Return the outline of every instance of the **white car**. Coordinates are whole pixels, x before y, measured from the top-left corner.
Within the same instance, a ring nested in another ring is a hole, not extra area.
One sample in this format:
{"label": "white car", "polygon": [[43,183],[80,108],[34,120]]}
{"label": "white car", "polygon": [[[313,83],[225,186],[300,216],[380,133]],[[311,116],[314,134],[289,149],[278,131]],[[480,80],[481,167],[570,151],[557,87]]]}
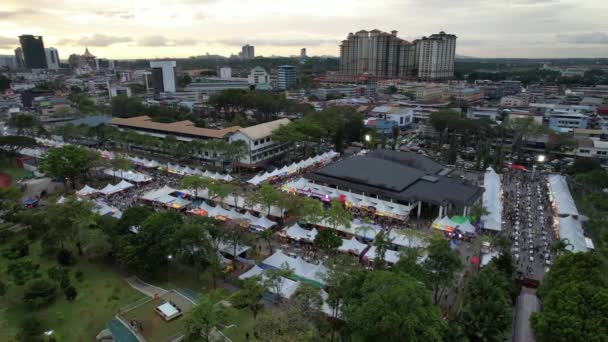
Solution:
{"label": "white car", "polygon": [[530,262],[533,262],[534,261],[534,257],[531,255],[529,258]]}

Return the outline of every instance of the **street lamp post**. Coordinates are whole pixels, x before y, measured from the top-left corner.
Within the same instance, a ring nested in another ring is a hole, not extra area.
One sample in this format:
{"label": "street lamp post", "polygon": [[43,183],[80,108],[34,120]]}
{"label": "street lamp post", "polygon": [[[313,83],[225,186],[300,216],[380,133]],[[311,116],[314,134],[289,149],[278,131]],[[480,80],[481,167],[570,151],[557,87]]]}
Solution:
{"label": "street lamp post", "polygon": [[170,270],[171,266],[170,264],[173,258],[173,255],[169,254],[167,257],[168,262],[167,267],[167,288],[169,288],[170,274]]}

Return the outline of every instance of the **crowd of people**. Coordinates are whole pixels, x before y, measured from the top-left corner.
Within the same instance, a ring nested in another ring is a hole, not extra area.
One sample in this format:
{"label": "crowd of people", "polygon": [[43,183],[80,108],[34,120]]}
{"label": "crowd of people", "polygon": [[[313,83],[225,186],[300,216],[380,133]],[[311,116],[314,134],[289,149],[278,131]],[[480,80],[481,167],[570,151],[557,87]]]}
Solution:
{"label": "crowd of people", "polygon": [[516,262],[517,267],[522,276],[531,279],[540,280],[545,272],[545,268],[549,266],[553,257],[550,246],[553,240],[551,207],[549,201],[546,179],[541,175],[519,171],[507,171],[503,177],[505,212],[505,226],[510,237],[512,254]]}

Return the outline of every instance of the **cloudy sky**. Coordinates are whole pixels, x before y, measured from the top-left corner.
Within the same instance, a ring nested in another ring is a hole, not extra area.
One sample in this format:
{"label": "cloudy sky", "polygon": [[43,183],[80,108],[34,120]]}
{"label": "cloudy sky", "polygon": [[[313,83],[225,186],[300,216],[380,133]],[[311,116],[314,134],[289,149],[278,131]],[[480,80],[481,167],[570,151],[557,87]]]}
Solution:
{"label": "cloudy sky", "polygon": [[238,52],[241,45],[248,43],[256,45],[256,55],[298,55],[300,47],[306,47],[311,55],[338,55],[338,44],[348,33],[361,29],[398,30],[400,37],[409,40],[443,30],[458,35],[457,54],[484,57],[608,57],[608,0],[328,0],[176,0],[168,1],[146,0],[98,1],[84,0],[3,0],[0,9],[0,54],[12,54],[20,34],[43,35],[46,47],[57,47],[62,60],[72,53],[82,53],[86,44],[96,56],[111,58],[125,58],[184,57],[206,53],[228,55]]}

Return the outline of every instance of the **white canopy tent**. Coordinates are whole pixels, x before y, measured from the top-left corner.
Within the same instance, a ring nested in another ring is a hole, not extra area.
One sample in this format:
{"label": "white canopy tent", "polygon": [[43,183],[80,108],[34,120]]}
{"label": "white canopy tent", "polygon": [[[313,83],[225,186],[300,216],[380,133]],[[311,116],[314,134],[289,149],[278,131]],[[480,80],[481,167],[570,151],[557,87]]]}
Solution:
{"label": "white canopy tent", "polygon": [[579,214],[573,198],[572,197],[566,181],[565,177],[560,175],[550,175],[548,178],[548,185],[550,192],[551,198],[555,205],[555,209],[558,215],[571,215],[578,216]]}
{"label": "white canopy tent", "polygon": [[290,268],[292,273],[299,277],[312,280],[324,284],[324,275],[327,274],[327,268],[321,264],[318,265],[307,262],[299,257],[295,258],[290,257],[284,254],[281,250],[277,250],[275,253],[263,261],[261,264],[281,269],[285,263]]}
{"label": "white canopy tent", "polygon": [[340,154],[334,151],[330,151],[323,154],[300,161],[296,163],[295,162],[288,166],[284,166],[269,173],[267,172],[262,175],[257,175],[249,180],[248,183],[255,185],[258,185],[263,182],[267,180],[268,178],[281,176],[296,172],[300,169],[306,168],[311,166],[319,162],[326,162],[330,161],[335,157]]}
{"label": "white canopy tent", "polygon": [[[400,259],[400,255],[399,252],[392,250],[386,250],[384,259],[387,263],[394,264]],[[377,254],[377,249],[375,246],[371,246],[367,252],[366,251],[365,256],[368,260],[372,261],[379,257]]]}
{"label": "white canopy tent", "polygon": [[482,196],[482,205],[489,213],[481,217],[481,220],[483,224],[483,228],[494,231],[502,231],[502,206],[501,183],[499,175],[489,166],[486,170],[484,177],[484,188],[485,190]]}
{"label": "white canopy tent", "polygon": [[368,246],[368,245],[360,242],[354,237],[350,238],[352,239],[342,239],[342,244],[338,249],[339,251],[347,253],[348,252],[358,255],[360,255]]}
{"label": "white canopy tent", "polygon": [[76,192],[77,197],[78,196],[86,196],[94,194],[100,191],[87,185],[86,185],[81,189]]}
{"label": "white canopy tent", "polygon": [[557,222],[558,228],[559,238],[566,241],[567,245],[567,249],[573,252],[584,252],[588,251],[588,245],[586,239],[588,239],[584,236],[582,227],[581,222],[577,219],[571,216],[565,217],[559,217]]}
{"label": "white canopy tent", "polygon": [[119,188],[114,185],[110,184],[103,188],[104,189],[99,190],[99,193],[108,196],[119,192],[123,190]]}
{"label": "white canopy tent", "polygon": [[301,227],[296,223],[290,227],[283,229],[286,236],[294,240],[299,241],[303,240],[306,241],[313,242],[318,232],[316,229],[308,230]]}

